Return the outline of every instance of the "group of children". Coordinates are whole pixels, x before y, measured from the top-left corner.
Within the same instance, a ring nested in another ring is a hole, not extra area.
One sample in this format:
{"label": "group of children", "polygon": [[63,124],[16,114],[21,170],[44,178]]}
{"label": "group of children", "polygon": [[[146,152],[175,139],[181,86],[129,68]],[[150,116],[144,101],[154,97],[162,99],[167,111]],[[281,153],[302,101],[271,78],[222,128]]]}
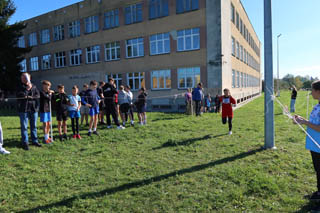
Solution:
{"label": "group of children", "polygon": [[[111,128],[111,122],[110,115],[112,115],[113,120],[118,129],[125,129],[126,120],[127,121],[129,117],[131,121],[131,126],[134,126],[134,122],[133,109],[135,104],[138,113],[139,123],[141,125],[146,125],[146,99],[147,95],[144,88],[139,89],[139,95],[136,102],[133,104],[133,95],[130,90],[130,86],[123,87],[121,84],[119,92],[117,89],[113,79],[110,77],[108,83],[100,82],[100,87],[98,87],[97,81],[91,81],[89,85],[85,84],[84,83],[83,90],[78,96],[79,90],[76,85],[72,87],[72,95],[66,95],[63,84],[58,85],[58,92],[51,90],[51,83],[46,80],[42,81],[42,89],[40,92],[40,121],[43,123],[44,143],[49,144],[53,141],[49,136],[51,117],[51,107],[55,110],[58,127],[59,137],[60,141],[68,139],[67,132],[67,120],[70,116],[73,134],[72,139],[81,139],[79,131],[79,121],[81,117],[81,126],[85,118],[87,126],[89,124],[88,136],[95,135],[99,135],[97,128],[99,118],[102,124],[104,124],[104,117],[106,114],[107,120],[107,128]],[[118,117],[119,113],[122,121],[122,125],[120,125]],[[88,123],[88,116],[90,116],[90,120]]]}

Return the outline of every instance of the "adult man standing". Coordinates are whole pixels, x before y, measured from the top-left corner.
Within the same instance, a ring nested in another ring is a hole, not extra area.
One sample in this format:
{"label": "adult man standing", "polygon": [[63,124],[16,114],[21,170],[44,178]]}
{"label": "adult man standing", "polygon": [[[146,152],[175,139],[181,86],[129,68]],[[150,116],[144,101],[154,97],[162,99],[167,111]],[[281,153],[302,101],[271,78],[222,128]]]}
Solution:
{"label": "adult man standing", "polygon": [[17,101],[20,120],[21,132],[22,142],[22,146],[24,150],[29,150],[28,126],[30,120],[31,137],[32,141],[32,145],[39,147],[42,145],[38,143],[37,130],[37,122],[39,107],[39,103],[40,93],[36,86],[31,83],[31,75],[28,73],[23,73],[21,76],[21,84],[17,91],[17,95],[18,101]]}
{"label": "adult man standing", "polygon": [[192,93],[192,98],[195,103],[196,116],[200,116],[201,106],[201,102],[203,99],[202,83],[199,83],[197,87],[197,88],[194,89]]}

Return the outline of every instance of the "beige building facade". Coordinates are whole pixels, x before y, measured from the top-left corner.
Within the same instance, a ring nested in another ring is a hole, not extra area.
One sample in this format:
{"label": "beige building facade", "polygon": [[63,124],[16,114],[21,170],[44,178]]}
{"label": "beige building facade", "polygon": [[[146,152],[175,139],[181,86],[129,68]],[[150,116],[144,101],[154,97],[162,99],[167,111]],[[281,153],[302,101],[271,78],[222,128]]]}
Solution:
{"label": "beige building facade", "polygon": [[54,89],[59,83],[65,85],[66,91],[70,92],[72,86],[76,84],[80,87],[91,80],[106,81],[107,77],[112,76],[116,79],[117,85],[130,85],[135,92],[144,85],[149,95],[148,106],[150,110],[178,111],[184,109],[184,100],[183,96],[187,88],[193,88],[201,81],[204,85],[204,93],[213,96],[222,93],[223,88],[229,88],[239,103],[261,93],[260,52],[260,42],[251,24],[240,0],[92,0],[85,0],[80,2],[25,21],[27,26],[18,42],[18,46],[32,46],[32,50],[22,64],[22,71],[30,72],[34,83],[39,86],[41,81],[45,79],[51,81]]}

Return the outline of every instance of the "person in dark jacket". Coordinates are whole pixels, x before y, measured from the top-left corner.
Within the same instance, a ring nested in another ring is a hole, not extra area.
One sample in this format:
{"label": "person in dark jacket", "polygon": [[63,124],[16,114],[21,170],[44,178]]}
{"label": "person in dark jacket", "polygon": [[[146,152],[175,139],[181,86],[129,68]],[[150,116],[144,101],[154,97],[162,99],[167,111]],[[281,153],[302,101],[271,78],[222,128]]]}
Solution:
{"label": "person in dark jacket", "polygon": [[52,96],[52,93],[53,95],[54,91],[50,90],[51,84],[49,81],[45,80],[42,81],[42,86],[43,88],[41,92],[40,90],[40,122],[44,123],[43,124],[44,139],[44,143],[49,144],[53,141],[52,140],[49,136],[50,127],[51,119],[51,111],[50,104]]}
{"label": "person in dark jacket", "polygon": [[147,121],[146,111],[147,95],[143,86],[139,91],[139,96],[138,94],[137,100],[135,104],[137,109],[138,116],[140,125],[146,125]]}
{"label": "person in dark jacket", "polygon": [[297,96],[297,90],[295,86],[292,86],[291,100],[290,107],[290,112],[295,112],[295,104]]}
{"label": "person in dark jacket", "polygon": [[112,128],[111,126],[111,122],[110,115],[112,115],[112,117],[118,129],[124,129],[124,127],[120,125],[118,118],[118,113],[117,106],[115,102],[115,95],[119,94],[118,93],[116,89],[115,83],[113,78],[109,78],[107,83],[103,86],[103,95],[105,103],[105,107],[107,120],[107,128]]}
{"label": "person in dark jacket", "polygon": [[[102,101],[99,104],[99,123],[102,124],[107,124],[104,121],[104,115],[105,105],[104,101]],[[99,87],[97,88],[97,92],[100,97],[101,101],[105,97],[101,96],[101,94],[103,95],[103,91],[102,87],[106,84],[105,83],[104,81],[100,81],[99,83]]]}
{"label": "person in dark jacket", "polygon": [[197,87],[197,88],[194,89],[192,93],[192,98],[195,103],[196,116],[200,116],[201,106],[201,101],[203,100],[202,83],[199,83]]}
{"label": "person in dark jacket", "polygon": [[[88,120],[89,112],[90,109],[82,103],[81,106],[80,110],[81,116],[81,125],[83,124],[84,118],[86,122],[86,126],[89,126]],[[79,95],[80,95],[81,99],[86,96],[85,95],[85,94],[89,87],[88,83],[83,85],[83,90],[81,91]]]}
{"label": "person in dark jacket", "polygon": [[21,76],[21,80],[22,84],[18,88],[16,96],[18,99],[17,103],[18,107],[18,111],[20,119],[21,130],[22,144],[23,149],[29,150],[28,126],[30,120],[30,124],[32,144],[36,146],[41,147],[41,145],[38,141],[37,132],[37,122],[39,107],[39,103],[40,95],[39,91],[36,86],[31,83],[31,75],[28,73],[23,73]]}
{"label": "person in dark jacket", "polygon": [[219,113],[220,111],[220,99],[218,94],[217,94],[214,100],[215,104],[215,113]]}

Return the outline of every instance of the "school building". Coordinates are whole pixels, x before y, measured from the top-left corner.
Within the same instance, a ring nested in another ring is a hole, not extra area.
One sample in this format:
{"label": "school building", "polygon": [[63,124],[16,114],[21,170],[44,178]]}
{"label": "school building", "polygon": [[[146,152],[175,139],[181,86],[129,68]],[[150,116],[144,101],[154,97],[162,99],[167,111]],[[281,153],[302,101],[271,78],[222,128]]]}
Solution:
{"label": "school building", "polygon": [[105,81],[111,75],[116,81],[117,85],[130,85],[133,91],[137,91],[140,87],[145,86],[148,93],[148,110],[176,111],[183,110],[185,106],[183,96],[178,94],[184,94],[187,88],[193,88],[201,81],[204,85],[204,93],[213,96],[221,94],[224,88],[229,88],[233,97],[240,103],[248,100],[261,93],[260,50],[261,44],[244,8],[240,0],[84,0],[78,3],[23,21],[28,25],[17,43],[21,47],[31,46],[32,50],[21,64],[22,71],[27,71],[31,73],[33,82],[40,87],[40,81],[45,79],[51,81],[54,89],[58,84],[64,84],[67,92],[71,92],[71,87],[76,84],[81,88],[83,83],[88,83],[92,80]]}

